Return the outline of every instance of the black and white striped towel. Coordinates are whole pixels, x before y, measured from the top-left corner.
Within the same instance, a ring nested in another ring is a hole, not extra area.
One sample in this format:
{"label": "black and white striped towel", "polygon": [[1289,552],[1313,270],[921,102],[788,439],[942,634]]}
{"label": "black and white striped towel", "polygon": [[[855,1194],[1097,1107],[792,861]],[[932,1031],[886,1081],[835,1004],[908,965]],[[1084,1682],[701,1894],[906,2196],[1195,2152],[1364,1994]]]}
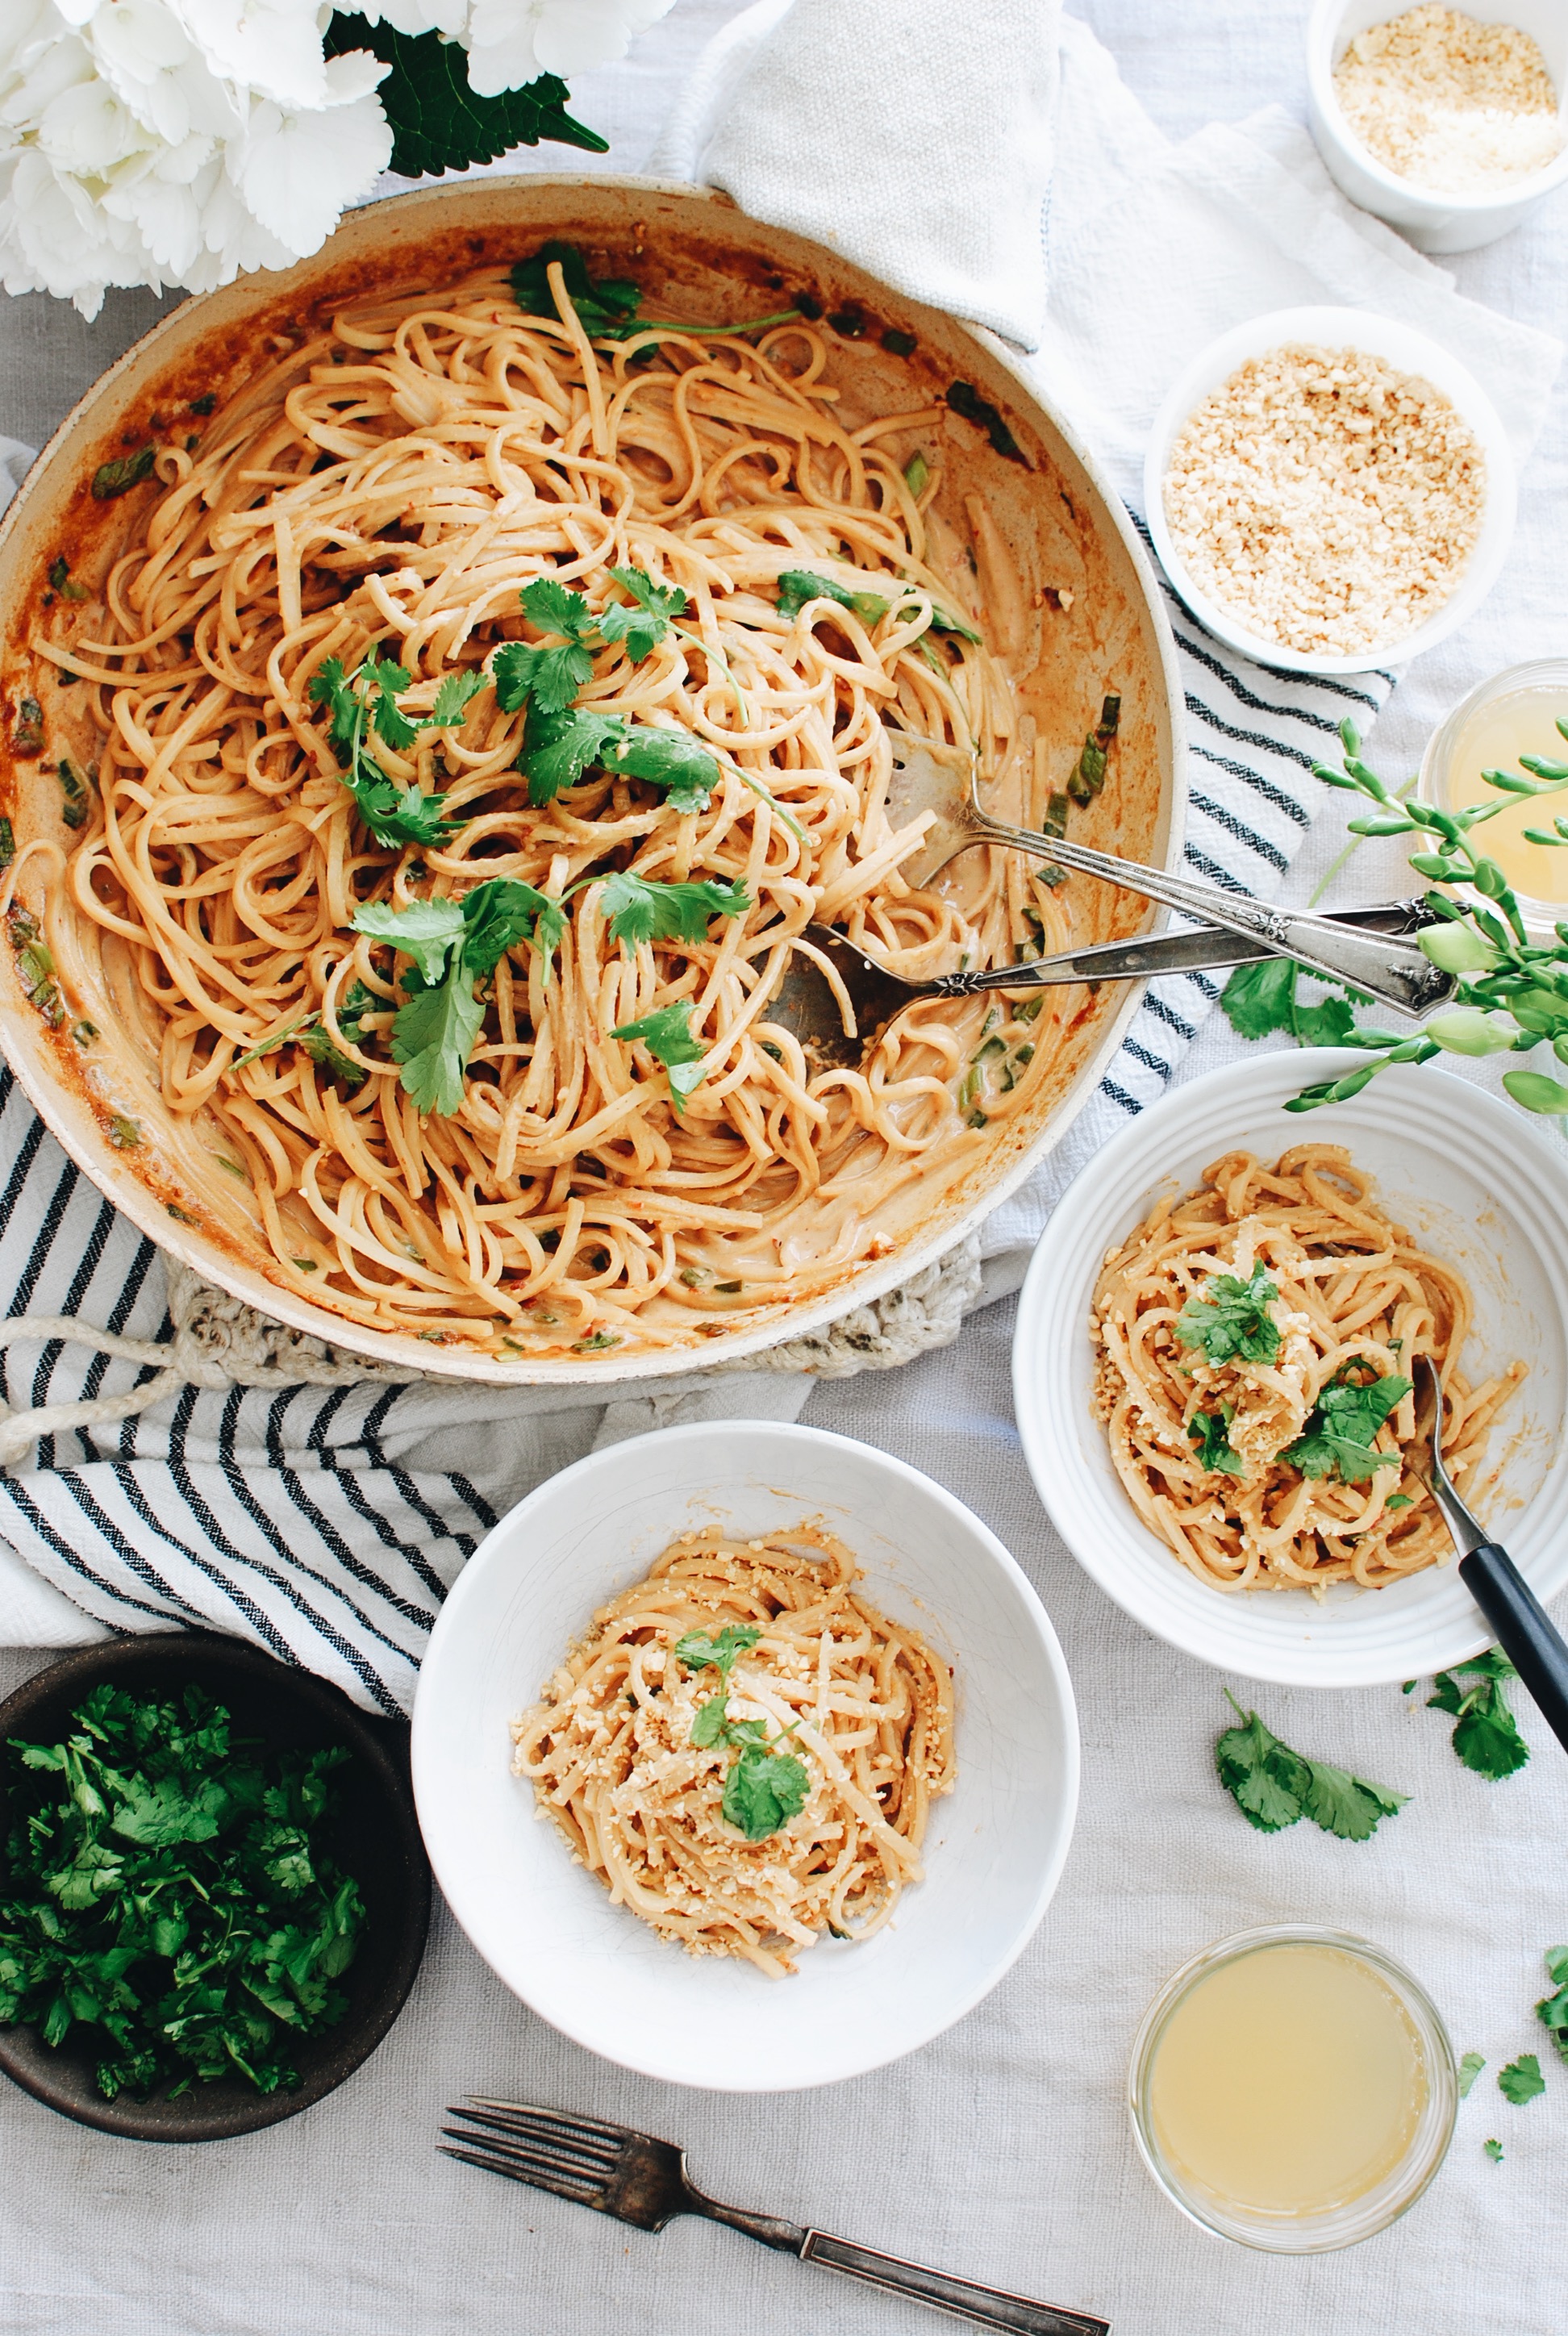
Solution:
{"label": "black and white striped towel", "polygon": [[[576,1395],[362,1383],[347,1389],[186,1390],[122,1426],[58,1434],[1,1478],[0,1643],[60,1642],[102,1627],[141,1631],[195,1621],[238,1632],[335,1679],[370,1708],[407,1708],[422,1648],[443,1591],[497,1514],[593,1445],[677,1416],[795,1416],[811,1385],[796,1376],[748,1374],[625,1403],[584,1405]],[[1303,158],[1248,147],[1243,196],[1227,203],[1207,150],[1183,170],[1084,29],[1066,19],[1050,249],[1051,314],[1037,365],[1047,392],[1080,414],[1125,493],[1136,501],[1136,453],[1163,384],[1193,347],[1242,316],[1290,298],[1359,298],[1410,314],[1456,346],[1488,382],[1522,451],[1538,428],[1552,371],[1543,339],[1455,297],[1443,277],[1377,229],[1365,233]],[[1187,865],[1210,881],[1268,896],[1275,891],[1319,806],[1310,767],[1348,711],[1367,729],[1392,682],[1387,674],[1331,685],[1287,678],[1232,657],[1174,607],[1193,754]],[[46,1136],[8,1072],[0,1072],[0,1291],[6,1315],[62,1314],[144,1338],[169,1335],[163,1273],[154,1249],[109,1207]],[[985,1241],[1008,1286],[1066,1176],[1111,1129],[1161,1092],[1216,994],[1202,976],[1154,984],[1100,1095],[1031,1185],[996,1213]],[[122,1390],[146,1377],[145,1367],[51,1341],[19,1341],[0,1354],[0,1396],[19,1409]],[[864,0],[840,21],[860,40],[878,8],[896,19],[878,54],[920,74],[964,71],[964,44],[912,38],[909,16],[935,0]],[[695,83],[677,119],[688,146],[705,120]],[[696,145],[663,161],[673,175],[699,176]],[[745,94],[735,54],[713,88]],[[865,153],[868,172],[901,161]]]}

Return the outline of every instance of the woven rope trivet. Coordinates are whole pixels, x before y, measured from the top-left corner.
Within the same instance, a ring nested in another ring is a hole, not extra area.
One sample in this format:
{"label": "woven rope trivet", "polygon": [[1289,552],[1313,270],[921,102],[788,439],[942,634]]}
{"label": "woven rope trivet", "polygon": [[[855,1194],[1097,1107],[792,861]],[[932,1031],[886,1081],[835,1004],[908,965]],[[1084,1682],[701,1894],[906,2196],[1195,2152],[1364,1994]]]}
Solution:
{"label": "woven rope trivet", "polygon": [[[205,1387],[350,1385],[367,1380],[453,1385],[440,1375],[367,1360],[307,1334],[285,1327],[168,1258],[164,1260],[173,1336],[167,1343],[140,1340],[97,1329],[74,1317],[25,1316],[0,1322],[0,1348],[20,1340],[59,1340],[155,1366],[156,1377],[126,1394],[12,1411],[0,1405],[0,1465],[18,1461],[42,1436],[77,1427],[109,1426],[148,1409],[184,1383]],[[793,1338],[755,1356],[687,1374],[688,1385],[743,1371],[798,1372],[832,1378],[895,1366],[957,1339],[963,1314],[981,1290],[979,1235],[971,1233],[930,1267],[881,1299],[858,1308],[815,1336]],[[625,1392],[625,1383],[609,1383],[603,1392],[610,1401]],[[638,1381],[635,1391],[657,1392],[663,1382]],[[596,1391],[584,1387],[583,1401],[593,1402]]]}

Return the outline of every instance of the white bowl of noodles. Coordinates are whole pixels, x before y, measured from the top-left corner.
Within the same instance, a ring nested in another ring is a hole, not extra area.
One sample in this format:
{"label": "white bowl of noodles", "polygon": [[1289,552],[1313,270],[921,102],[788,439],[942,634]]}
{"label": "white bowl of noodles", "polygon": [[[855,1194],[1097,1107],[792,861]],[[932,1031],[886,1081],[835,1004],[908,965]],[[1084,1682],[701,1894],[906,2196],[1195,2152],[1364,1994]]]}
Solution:
{"label": "white bowl of noodles", "polygon": [[1467,1283],[1473,1315],[1458,1366],[1473,1386],[1523,1362],[1526,1373],[1492,1425],[1471,1497],[1484,1524],[1505,1544],[1543,1601],[1568,1587],[1568,1463],[1563,1438],[1568,1403],[1568,1174],[1561,1147],[1514,1106],[1470,1083],[1429,1066],[1389,1068],[1351,1100],[1296,1114],[1284,1106],[1305,1087],[1365,1066],[1366,1056],[1341,1050],[1286,1050],[1228,1065],[1168,1095],[1101,1151],[1064,1196],[1037,1248],[1021,1298],[1014,1346],[1015,1406],[1026,1455],[1040,1498],[1076,1560],[1136,1621],[1185,1652],[1250,1679],[1324,1688],[1365,1685],[1428,1674],[1482,1650],[1492,1637],[1450,1558],[1377,1587],[1222,1589],[1196,1575],[1135,1509],[1095,1407],[1096,1351],[1089,1314],[1103,1264],[1160,1202],[1193,1192],[1206,1166],[1230,1153],[1251,1152],[1267,1165],[1303,1143],[1341,1146],[1375,1181],[1374,1205]]}
{"label": "white bowl of noodles", "polygon": [[[1043,826],[1109,694],[1122,713],[1102,792],[1070,813],[1076,835],[1164,866],[1180,859],[1182,796],[1173,647],[1141,550],[1088,456],[990,341],[712,196],[648,182],[537,177],[427,188],[351,215],[318,256],[185,303],[102,378],[61,429],[0,524],[0,612],[7,649],[0,806],[15,842],[0,902],[21,910],[0,957],[0,1044],[54,1134],[114,1202],[184,1263],[265,1313],[387,1366],[498,1381],[591,1382],[684,1371],[813,1333],[929,1267],[1024,1177],[1091,1093],[1137,1001],[1133,988],[1053,992],[998,1063],[980,1001],[926,1001],[876,1044],[862,1070],[828,1071],[768,1017],[773,985],[811,916],[843,922],[911,974],[1143,930],[1144,903],[1089,880],[1038,893],[1017,858],[976,852],[920,893],[902,884],[887,797],[892,730],[969,737],[996,810]],[[584,626],[562,715],[595,732],[588,755],[559,758],[497,660],[548,642],[522,591],[545,583]],[[521,882],[570,929],[551,949],[530,919],[415,962],[357,919],[448,908]],[[588,341],[566,290],[514,286],[511,269],[563,240],[599,285],[634,276],[651,339]],[[695,752],[706,784],[671,785],[673,748]],[[629,593],[667,596],[638,633]]]}
{"label": "white bowl of noodles", "polygon": [[[940,2035],[1001,1980],[1040,1923],[1066,1858],[1077,1795],[1078,1740],[1073,1694],[1061,1649],[1033,1588],[998,1539],[956,1498],[907,1465],[845,1437],[798,1426],[734,1420],[666,1430],[594,1454],[538,1488],[489,1535],[448,1595],[422,1669],[413,1726],[414,1785],[426,1844],[443,1893],[480,1954],[533,2010],[582,2045],[655,2078],[730,2091],[783,2090],[836,2082],[880,2066]],[[731,1953],[687,1953],[618,1903],[536,1812],[533,1786],[512,1773],[512,1727],[609,1598],[638,1582],[678,1535],[716,1530],[739,1542],[807,1524],[839,1538],[856,1560],[865,1599],[896,1625],[918,1633],[952,1673],[957,1782],[930,1806],[920,1850],[924,1877],[903,1889],[887,1925],[858,1942],[819,1936],[790,1976],[774,1979]]]}

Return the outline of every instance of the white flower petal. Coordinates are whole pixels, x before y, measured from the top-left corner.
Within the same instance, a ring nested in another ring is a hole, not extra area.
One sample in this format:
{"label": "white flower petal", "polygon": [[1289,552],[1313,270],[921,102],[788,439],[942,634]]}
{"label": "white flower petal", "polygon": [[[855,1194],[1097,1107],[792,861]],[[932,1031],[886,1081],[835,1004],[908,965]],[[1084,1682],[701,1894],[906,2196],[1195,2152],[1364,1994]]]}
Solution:
{"label": "white flower petal", "polygon": [[336,226],[345,206],[368,191],[390,161],[393,136],[379,101],[371,94],[325,113],[290,116],[269,103],[258,104],[229,170],[248,209],[264,228],[297,258],[315,252]]}
{"label": "white flower petal", "polygon": [[326,79],[317,0],[176,0],[184,26],[213,72],[261,96],[300,111],[322,103]]}
{"label": "white flower petal", "polygon": [[368,51],[353,51],[326,61],[324,106],[327,109],[355,102],[375,90],[393,68]]}
{"label": "white flower petal", "polygon": [[44,112],[38,122],[39,150],[59,170],[89,175],[100,174],[151,141],[129,111],[123,107],[105,83],[96,80],[62,92]]}
{"label": "white flower petal", "polygon": [[370,24],[385,23],[407,36],[416,36],[434,30],[453,38],[465,30],[469,13],[469,0],[365,0],[354,12],[363,15]]}

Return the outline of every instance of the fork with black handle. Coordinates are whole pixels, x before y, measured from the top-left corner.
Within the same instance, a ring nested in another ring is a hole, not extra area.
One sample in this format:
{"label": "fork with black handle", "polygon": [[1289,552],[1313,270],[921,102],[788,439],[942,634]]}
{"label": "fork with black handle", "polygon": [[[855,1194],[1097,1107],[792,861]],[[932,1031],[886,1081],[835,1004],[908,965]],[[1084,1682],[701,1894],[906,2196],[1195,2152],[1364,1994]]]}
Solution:
{"label": "fork with black handle", "polygon": [[776,2218],[728,2206],[699,2192],[687,2176],[684,2152],[675,2145],[617,2125],[539,2107],[472,2097],[446,2113],[460,2124],[443,2127],[443,2154],[543,2190],[650,2232],[659,2231],[679,2213],[695,2214],[726,2224],[771,2247],[1008,2336],[1109,2336],[1111,2323],[1096,2316],[1052,2306],[954,2277]]}

